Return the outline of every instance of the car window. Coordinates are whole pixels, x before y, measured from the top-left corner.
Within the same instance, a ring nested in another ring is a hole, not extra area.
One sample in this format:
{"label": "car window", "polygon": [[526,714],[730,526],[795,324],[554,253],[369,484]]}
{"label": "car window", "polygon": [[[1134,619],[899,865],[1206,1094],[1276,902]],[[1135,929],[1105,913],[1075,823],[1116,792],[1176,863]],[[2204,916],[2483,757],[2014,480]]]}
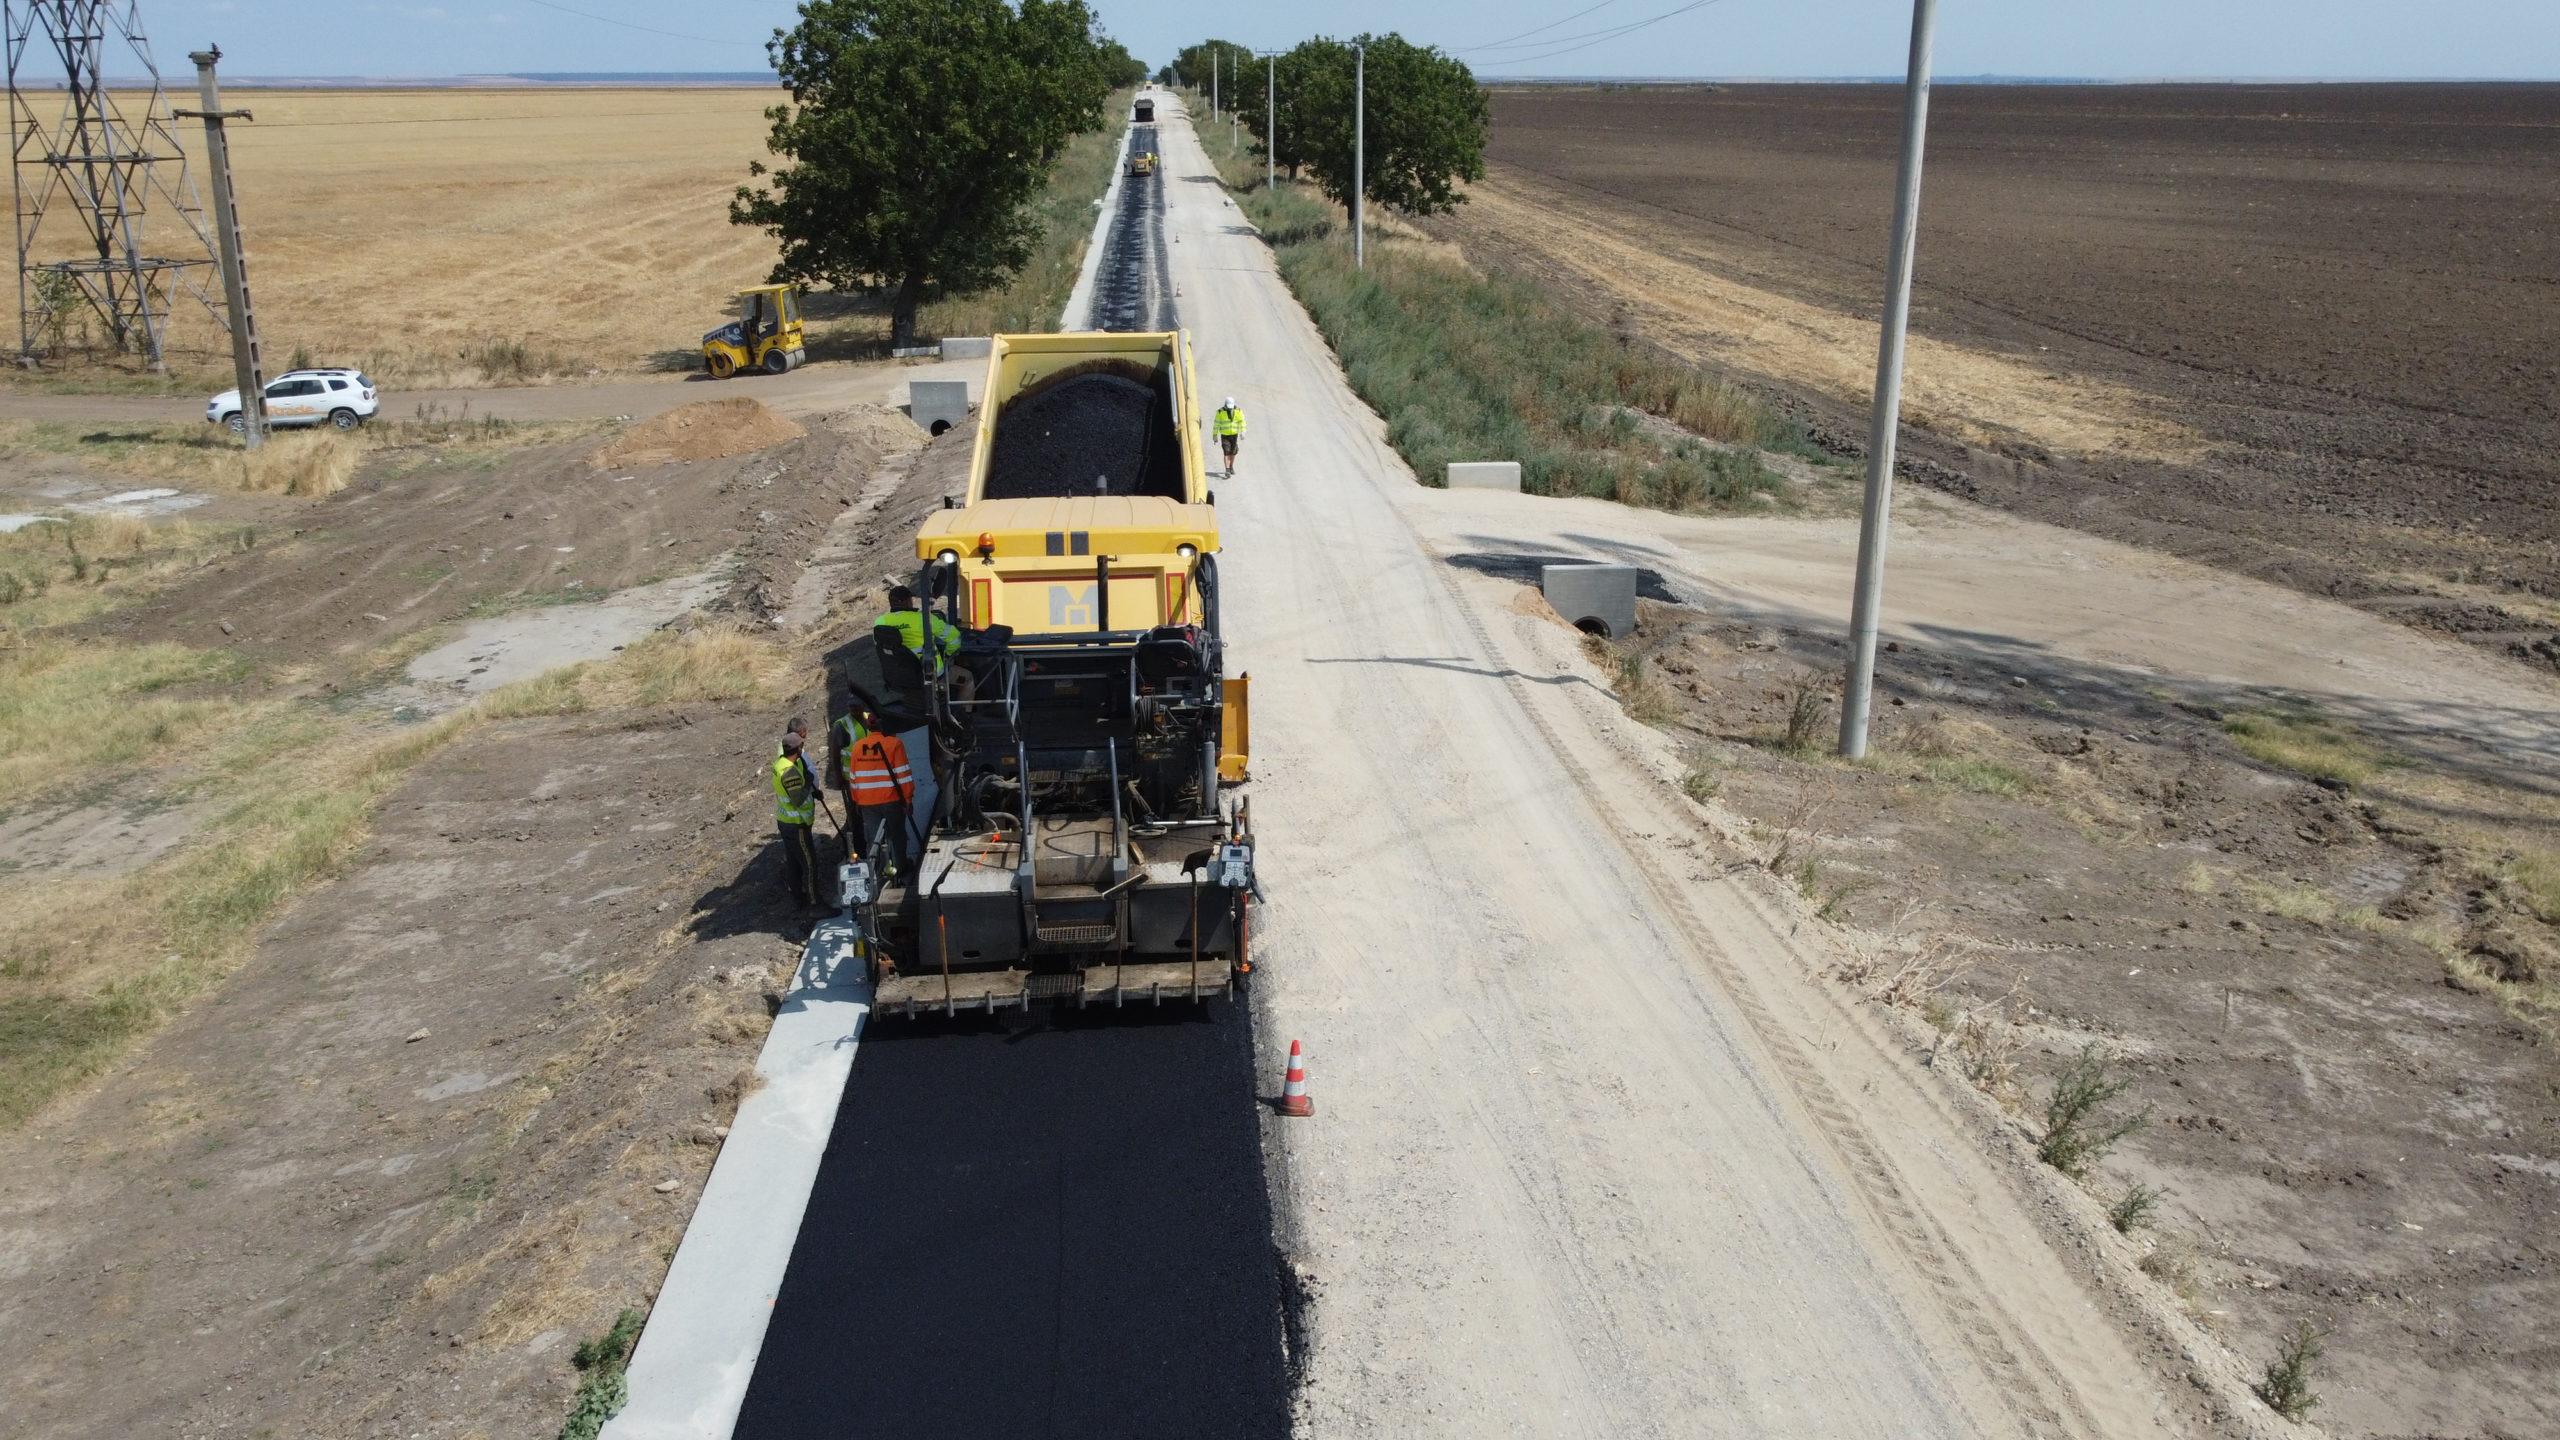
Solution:
{"label": "car window", "polygon": [[348,389],[348,382],[338,379],[331,379],[328,383],[330,391],[342,391]]}
{"label": "car window", "polygon": [[365,374],[359,373],[354,377],[357,385],[365,389],[374,389],[374,383]]}
{"label": "car window", "polygon": [[282,380],[270,385],[265,393],[269,399],[303,396],[318,393],[318,382],[310,380]]}

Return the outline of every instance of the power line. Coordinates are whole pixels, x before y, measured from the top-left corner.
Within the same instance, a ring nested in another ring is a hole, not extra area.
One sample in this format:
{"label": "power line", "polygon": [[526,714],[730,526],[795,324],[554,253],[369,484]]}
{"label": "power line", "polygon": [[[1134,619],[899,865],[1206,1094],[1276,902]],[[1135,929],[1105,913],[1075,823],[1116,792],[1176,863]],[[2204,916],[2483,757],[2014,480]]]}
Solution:
{"label": "power line", "polygon": [[1718,3],[1723,0],[1692,0],[1687,4],[1649,18],[1608,29],[1567,37],[1557,37],[1559,47],[1538,54],[1488,62],[1487,66],[1507,66],[1537,62],[1589,48]]}
{"label": "power line", "polygon": [[[1618,0],[1600,0],[1600,3],[1548,23],[1497,41],[1471,47],[1464,47],[1451,52],[1455,54],[1464,54],[1496,49],[1511,48],[1514,42],[1539,34],[1596,12],[1618,2]],[[1548,40],[1539,44],[1554,43]]]}
{"label": "power line", "polygon": [[762,49],[762,42],[750,42],[673,32],[613,17],[580,10],[549,0],[527,0],[532,4],[563,13],[651,34],[705,43],[749,46]]}

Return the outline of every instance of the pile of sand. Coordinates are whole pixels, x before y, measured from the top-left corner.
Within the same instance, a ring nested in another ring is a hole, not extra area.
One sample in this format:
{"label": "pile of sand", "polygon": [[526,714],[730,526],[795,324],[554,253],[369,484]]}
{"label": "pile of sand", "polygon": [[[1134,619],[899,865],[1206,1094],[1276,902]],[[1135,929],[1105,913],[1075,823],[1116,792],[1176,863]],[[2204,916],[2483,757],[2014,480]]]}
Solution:
{"label": "pile of sand", "polygon": [[589,463],[597,468],[639,468],[683,462],[714,460],[754,452],[806,434],[802,426],[775,413],[752,397],[733,397],[688,404],[634,426],[590,456]]}

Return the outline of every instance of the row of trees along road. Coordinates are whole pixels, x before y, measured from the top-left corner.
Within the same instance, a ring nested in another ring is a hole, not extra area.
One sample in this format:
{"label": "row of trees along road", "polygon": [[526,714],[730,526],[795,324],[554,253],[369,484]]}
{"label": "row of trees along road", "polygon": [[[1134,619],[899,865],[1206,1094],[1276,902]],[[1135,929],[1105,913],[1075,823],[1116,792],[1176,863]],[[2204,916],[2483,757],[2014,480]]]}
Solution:
{"label": "row of trees along road", "polygon": [[[1272,60],[1268,75],[1264,60],[1233,41],[1212,40],[1186,48],[1156,78],[1207,92],[1214,57],[1221,105],[1234,109],[1261,149],[1295,178],[1304,172],[1335,202],[1349,204],[1354,177],[1355,44],[1366,51],[1366,198],[1414,214],[1443,213],[1464,200],[1455,182],[1481,180],[1489,112],[1485,94],[1466,65],[1433,47],[1417,46],[1392,33],[1349,40],[1310,39]],[[1276,115],[1266,113],[1268,93],[1276,89]]]}
{"label": "row of trees along road", "polygon": [[1027,262],[1037,234],[1025,205],[1038,193],[1067,139],[1103,124],[1103,102],[1115,88],[1143,82],[1146,67],[1101,32],[1085,0],[804,0],[796,27],[777,32],[767,48],[790,100],[769,110],[771,151],[784,163],[749,166],[765,184],[740,187],[730,207],[731,222],[769,230],[782,246],[772,279],[885,295],[890,303],[893,346],[912,345],[921,303],[995,288]]}

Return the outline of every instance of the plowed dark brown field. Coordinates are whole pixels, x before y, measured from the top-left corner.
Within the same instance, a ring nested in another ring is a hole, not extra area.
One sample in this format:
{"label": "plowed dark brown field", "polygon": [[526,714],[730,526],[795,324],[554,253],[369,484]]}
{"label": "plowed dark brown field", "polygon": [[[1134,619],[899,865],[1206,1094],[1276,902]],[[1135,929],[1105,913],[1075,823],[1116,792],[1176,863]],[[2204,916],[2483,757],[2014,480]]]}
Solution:
{"label": "plowed dark brown field", "polygon": [[[1924,477],[2000,505],[2361,602],[2548,662],[2560,585],[2560,236],[2560,85],[1941,86],[1934,95],[1914,332],[2140,410],[2139,423],[2183,427],[2200,445],[2074,451],[1997,412],[1913,437]],[[1622,327],[1661,329],[1663,286],[1615,279],[1586,247],[1607,235],[1692,272],[1870,319],[1878,307],[1901,95],[1890,85],[1616,89],[1536,87],[1497,90],[1489,183],[1444,229],[1479,260],[1540,274]],[[1862,436],[1864,393],[1748,343],[1719,347],[1695,329],[1656,337],[1789,390],[1844,436]]]}

